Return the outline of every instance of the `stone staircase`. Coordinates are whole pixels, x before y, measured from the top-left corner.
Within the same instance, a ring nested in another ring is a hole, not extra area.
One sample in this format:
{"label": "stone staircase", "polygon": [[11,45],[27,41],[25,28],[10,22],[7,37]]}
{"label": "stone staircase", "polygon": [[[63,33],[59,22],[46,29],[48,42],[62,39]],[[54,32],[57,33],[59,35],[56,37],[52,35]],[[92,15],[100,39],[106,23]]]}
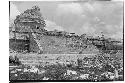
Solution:
{"label": "stone staircase", "polygon": [[[37,34],[33,33],[31,34],[33,35],[31,35],[37,44],[38,48],[42,51],[43,49],[38,39],[37,38]],[[33,32],[32,28],[31,31]]]}

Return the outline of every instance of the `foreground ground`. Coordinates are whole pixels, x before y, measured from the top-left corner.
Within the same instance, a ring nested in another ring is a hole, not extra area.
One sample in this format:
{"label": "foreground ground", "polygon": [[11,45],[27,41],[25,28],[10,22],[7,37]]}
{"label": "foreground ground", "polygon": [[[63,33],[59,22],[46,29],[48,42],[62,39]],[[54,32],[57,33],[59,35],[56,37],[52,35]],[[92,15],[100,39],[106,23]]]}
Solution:
{"label": "foreground ground", "polygon": [[[9,65],[11,65],[9,69],[9,76],[10,80],[74,80],[93,81],[112,81],[116,80],[121,81],[123,80],[123,53],[121,52],[119,52],[115,54],[105,54],[93,55],[95,54],[87,55],[75,55],[71,54],[63,55],[51,55],[27,54],[22,54],[16,53],[15,54],[19,59],[21,61],[21,65],[16,66],[12,64]],[[14,54],[14,53],[12,54],[13,56]]]}

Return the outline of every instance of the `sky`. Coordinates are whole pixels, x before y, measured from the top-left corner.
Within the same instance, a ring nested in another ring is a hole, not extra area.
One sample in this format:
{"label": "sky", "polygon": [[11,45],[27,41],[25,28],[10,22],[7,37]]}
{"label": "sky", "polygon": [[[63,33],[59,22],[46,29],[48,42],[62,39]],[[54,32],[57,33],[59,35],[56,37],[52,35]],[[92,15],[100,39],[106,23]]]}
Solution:
{"label": "sky", "polygon": [[44,27],[48,30],[53,30],[55,29],[63,31],[72,32],[73,32],[79,35],[84,34],[95,36],[101,35],[101,31],[107,37],[109,37],[117,39],[123,38],[123,3],[124,2],[115,0],[111,1],[97,1],[93,0],[85,1],[80,0],[78,1],[11,1],[10,4],[10,20],[12,23],[15,18],[17,14],[18,15],[27,9],[29,9],[36,5],[40,7],[42,15],[46,22],[46,25],[48,26]]}

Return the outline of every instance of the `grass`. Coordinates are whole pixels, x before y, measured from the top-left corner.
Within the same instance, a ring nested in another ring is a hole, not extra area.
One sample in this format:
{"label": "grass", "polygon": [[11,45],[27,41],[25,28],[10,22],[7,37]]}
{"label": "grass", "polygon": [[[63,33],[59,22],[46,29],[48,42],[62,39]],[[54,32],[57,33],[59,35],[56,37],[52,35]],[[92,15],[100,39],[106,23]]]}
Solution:
{"label": "grass", "polygon": [[[38,68],[38,70],[37,72],[33,72],[29,71],[28,72],[24,72],[25,69],[32,69],[31,66],[23,65],[19,67],[9,71],[10,73],[10,80],[75,80],[92,81],[112,81],[114,80],[123,81],[123,62],[121,62],[119,61],[124,58],[119,57],[118,59],[117,55],[114,54],[109,57],[106,56],[101,54],[100,55],[93,57],[87,57],[87,56],[82,59],[77,59],[78,66],[71,63],[69,64],[61,64],[59,63],[47,65],[44,66],[39,64],[40,65],[36,65],[34,69],[37,68]],[[82,75],[87,75],[85,74],[89,74],[89,76],[88,78],[86,77],[81,78]],[[114,71],[117,70],[118,72],[118,77],[115,76],[116,72]],[[67,74],[67,71],[71,71],[70,74]],[[12,73],[12,71],[17,71],[14,73]],[[40,71],[45,71],[42,73],[40,73]],[[21,71],[16,70],[18,69],[21,69]],[[73,72],[76,72],[76,74],[71,73]],[[107,76],[108,74],[108,78]],[[111,78],[112,77],[114,78]]]}

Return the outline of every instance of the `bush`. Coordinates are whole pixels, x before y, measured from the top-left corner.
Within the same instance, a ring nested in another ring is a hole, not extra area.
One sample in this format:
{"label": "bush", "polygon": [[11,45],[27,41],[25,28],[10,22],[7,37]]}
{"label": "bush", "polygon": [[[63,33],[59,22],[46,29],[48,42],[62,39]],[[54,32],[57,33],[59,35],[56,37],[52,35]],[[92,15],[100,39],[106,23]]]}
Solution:
{"label": "bush", "polygon": [[[12,70],[10,70],[10,80],[75,80],[92,81],[102,81],[106,80],[104,81],[119,80],[123,80],[123,72],[122,65],[121,67],[115,65],[124,64],[118,61],[115,61],[119,59],[114,59],[114,58],[110,60],[110,58],[106,58],[104,55],[100,55],[98,56],[97,56],[90,58],[87,57],[83,59],[79,59],[77,60],[78,64],[78,66],[74,66],[72,63],[70,66],[66,65],[59,64],[59,63],[52,65],[43,66],[39,65],[40,66],[34,66],[39,70],[45,70],[45,72],[43,73],[38,74],[38,72],[33,72],[27,71],[29,72],[24,72],[24,68],[27,69],[31,69],[31,67],[29,66],[23,65],[19,67],[22,71],[18,71],[15,73],[11,73],[11,71],[16,70],[16,68]],[[115,78],[111,79],[106,77],[106,74],[103,73],[108,72],[114,74],[115,77],[115,70],[117,71],[118,69],[118,75],[121,75],[117,78]],[[89,74],[89,77],[84,79],[84,78],[79,77],[82,75],[84,76],[85,74]],[[70,71],[74,71],[77,73],[75,74],[71,74],[73,73],[67,74],[68,70]],[[89,63],[85,64],[88,60]],[[14,75],[17,74],[17,76]],[[16,60],[18,60],[17,58]],[[103,74],[105,75],[102,75]]]}
{"label": "bush", "polygon": [[21,65],[21,61],[19,61],[19,57],[18,59],[16,55],[15,57],[9,56],[9,64],[14,65]]}

